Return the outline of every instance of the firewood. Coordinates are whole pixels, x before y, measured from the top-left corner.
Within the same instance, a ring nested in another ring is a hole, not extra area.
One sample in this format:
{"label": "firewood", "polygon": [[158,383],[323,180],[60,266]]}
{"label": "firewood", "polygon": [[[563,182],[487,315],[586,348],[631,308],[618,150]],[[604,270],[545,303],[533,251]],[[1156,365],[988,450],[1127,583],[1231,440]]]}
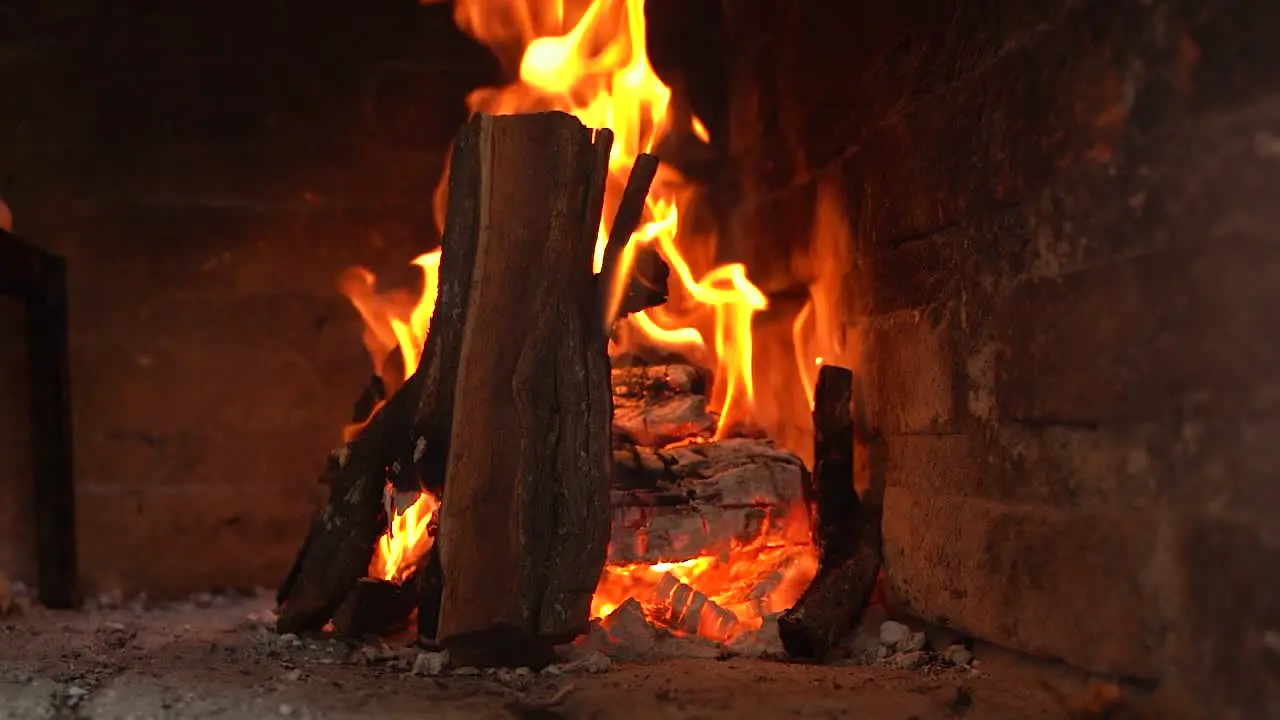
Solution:
{"label": "firewood", "polygon": [[[324,530],[324,512],[317,512],[310,523],[307,534],[286,577],[277,590],[276,599],[277,606],[282,607],[287,601],[302,570],[304,559],[307,555],[314,535]],[[351,418],[352,425],[367,422],[380,403],[386,399],[386,387],[381,377],[373,374],[367,382],[363,391],[354,403]],[[330,476],[337,468],[333,468],[337,455],[330,457],[329,469],[319,478],[322,483],[328,482]]]}
{"label": "firewood", "polygon": [[[636,159],[628,178],[608,236],[602,262],[600,277],[601,302],[604,309],[604,331],[607,336],[629,290],[630,268],[635,263],[627,261],[625,252],[633,234],[642,220],[648,193],[659,167],[658,157],[642,152]],[[620,275],[625,272],[627,276],[625,281]]]}
{"label": "firewood", "polygon": [[417,624],[419,644],[435,648],[439,625],[440,607],[442,601],[444,581],[440,558],[440,545],[438,535],[424,561],[421,569],[417,574],[418,611]]}
{"label": "firewood", "polygon": [[450,193],[473,197],[475,260],[465,310],[453,401],[461,411],[453,413],[439,534],[444,586],[437,639],[456,662],[472,666],[537,665],[550,661],[550,645],[566,642],[588,630],[591,599],[605,562],[609,534],[610,390],[606,342],[599,334],[600,310],[598,284],[591,270],[597,232],[594,184],[604,178],[590,129],[568,114],[552,112],[530,115],[476,117],[464,131],[473,141],[455,146],[451,165],[470,176],[473,187],[465,191],[451,183]]}
{"label": "firewood", "polygon": [[405,626],[417,602],[416,580],[411,576],[403,585],[382,579],[362,578],[355,584],[333,616],[334,629],[340,634],[353,637],[372,635],[380,636],[396,632]]}
{"label": "firewood", "polygon": [[807,491],[814,515],[814,537],[819,550],[819,569],[813,581],[794,606],[779,617],[779,634],[786,652],[794,657],[824,658],[835,644],[855,627],[872,596],[881,565],[880,503],[877,498],[868,497],[860,500],[854,486],[854,422],[851,410],[855,375],[848,369],[830,366],[820,368],[813,413],[815,440],[815,460],[812,482]]}
{"label": "firewood", "polygon": [[415,373],[398,392],[386,401],[358,435],[331,456],[326,476],[330,490],[327,505],[313,524],[290,592],[284,597],[277,628],[280,633],[296,633],[319,630],[328,622],[357,581],[366,575],[377,539],[386,528],[383,500],[387,466],[396,455],[411,421],[416,387],[421,381],[421,374]]}

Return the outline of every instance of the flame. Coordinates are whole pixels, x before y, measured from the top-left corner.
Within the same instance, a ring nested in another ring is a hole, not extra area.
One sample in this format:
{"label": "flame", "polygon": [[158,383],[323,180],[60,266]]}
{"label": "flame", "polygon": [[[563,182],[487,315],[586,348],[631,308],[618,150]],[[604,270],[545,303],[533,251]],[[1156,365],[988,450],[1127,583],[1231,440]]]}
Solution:
{"label": "flame", "polygon": [[[509,85],[477,89],[467,99],[471,112],[506,114],[557,109],[575,114],[588,127],[611,128],[615,134],[606,197],[606,217],[615,210],[632,164],[640,153],[655,152],[666,137],[678,133],[709,143],[711,133],[698,117],[677,114],[671,107],[671,89],[656,75],[647,58],[644,0],[454,0],[454,16],[459,27],[490,47],[519,78]],[[746,267],[738,263],[715,266],[715,236],[698,235],[680,225],[681,211],[693,200],[693,189],[673,167],[662,164],[648,196],[644,217],[623,255],[621,278],[628,277],[630,261],[641,248],[652,247],[668,262],[674,278],[668,303],[616,322],[611,354],[654,348],[678,353],[715,371],[709,402],[719,415],[715,435],[717,440],[752,422],[756,388],[752,326],[756,314],[770,306],[765,294],[750,281]],[[737,619],[729,630],[722,622],[697,622],[697,632],[716,638],[758,624],[763,616],[789,606],[812,577],[816,558],[808,539],[807,510],[792,507],[787,522],[750,542],[704,550],[702,556],[681,563],[607,567],[593,602],[593,615],[604,616],[630,597],[638,598],[649,609],[671,606],[673,598],[659,596],[673,584],[700,592]],[[393,349],[399,346],[405,379],[417,368],[438,290],[439,251],[416,258],[424,279],[420,296],[378,292],[374,275],[361,267],[348,271],[339,284],[366,321],[365,345],[380,376]],[[380,540],[369,574],[398,581],[431,544],[427,528],[437,502],[425,493]],[[811,309],[795,322],[797,362],[810,399],[814,369],[805,325]],[[434,195],[436,222],[443,229],[448,170]],[[607,233],[607,218],[598,235],[594,268],[599,271]],[[621,292],[610,295],[613,309]]]}
{"label": "flame", "polygon": [[[593,597],[592,612],[593,617],[606,617],[627,599],[636,598],[650,616],[667,615],[661,621],[716,640],[726,641],[741,633],[759,628],[765,617],[791,607],[812,579],[817,569],[817,558],[808,536],[808,520],[804,506],[799,504],[790,508],[784,521],[775,527],[767,527],[750,542],[735,542],[724,548],[704,548],[698,556],[684,561],[647,564],[611,564],[606,567]],[[687,596],[692,590],[705,596],[709,603],[702,603],[690,597],[680,598],[682,589]],[[686,613],[698,610],[697,618],[685,618]]]}

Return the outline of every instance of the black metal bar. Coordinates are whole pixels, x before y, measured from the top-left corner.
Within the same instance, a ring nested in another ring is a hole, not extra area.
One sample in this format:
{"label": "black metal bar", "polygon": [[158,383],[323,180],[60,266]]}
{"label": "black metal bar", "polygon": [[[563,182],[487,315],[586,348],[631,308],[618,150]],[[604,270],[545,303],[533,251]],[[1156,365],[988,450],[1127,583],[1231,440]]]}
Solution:
{"label": "black metal bar", "polygon": [[33,247],[17,237],[0,230],[0,292],[17,297],[25,303],[31,411],[30,415],[39,595],[40,602],[50,608],[71,608],[78,602],[76,533],[69,369],[69,326],[65,260]]}

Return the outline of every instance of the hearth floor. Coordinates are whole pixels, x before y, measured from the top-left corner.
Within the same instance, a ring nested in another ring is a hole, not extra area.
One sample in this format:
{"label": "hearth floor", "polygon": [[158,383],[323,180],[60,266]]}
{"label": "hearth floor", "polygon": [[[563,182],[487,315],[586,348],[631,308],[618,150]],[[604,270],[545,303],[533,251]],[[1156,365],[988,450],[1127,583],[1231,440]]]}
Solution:
{"label": "hearth floor", "polygon": [[222,600],[207,608],[184,602],[159,608],[56,612],[33,609],[0,620],[0,720],[23,718],[386,718],[409,717],[495,718],[528,717],[650,718],[755,718],[850,717],[882,719],[1065,717],[1061,698],[1073,692],[1071,681],[1050,671],[1031,670],[1012,658],[984,657],[979,669],[907,670],[862,666],[821,667],[743,658],[638,660],[556,674],[487,676],[483,674],[430,676],[414,669],[415,651],[339,641],[279,638],[262,619],[271,602],[264,597]]}

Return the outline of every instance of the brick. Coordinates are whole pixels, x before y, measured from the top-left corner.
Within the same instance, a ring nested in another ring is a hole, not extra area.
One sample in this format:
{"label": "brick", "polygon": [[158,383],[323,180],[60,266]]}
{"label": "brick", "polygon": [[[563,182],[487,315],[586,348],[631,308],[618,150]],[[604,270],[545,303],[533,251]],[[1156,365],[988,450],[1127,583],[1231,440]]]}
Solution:
{"label": "brick", "polygon": [[1019,505],[1034,504],[1066,511],[1097,511],[1127,507],[1144,507],[1163,502],[1193,502],[1199,499],[1176,472],[1170,455],[1176,444],[1174,427],[1150,425],[1120,428],[1038,427],[989,425],[962,434],[885,436],[885,483],[920,496],[944,496]]}
{"label": "brick", "polygon": [[1180,249],[1142,256],[1058,278],[1034,280],[1019,285],[1002,300],[994,320],[997,339],[1004,349],[998,360],[996,392],[1001,417],[1037,421],[1084,423],[1165,418],[1196,407],[1209,406],[1235,412],[1274,405],[1280,385],[1275,314],[1269,311],[1280,299],[1280,250],[1237,243],[1223,243],[1211,249]]}
{"label": "brick", "polygon": [[949,321],[917,312],[904,312],[874,318],[866,325],[864,354],[867,367],[869,416],[872,424],[883,433],[946,432],[954,430],[957,425],[957,373],[953,339]]}
{"label": "brick", "polygon": [[95,492],[84,488],[77,495],[82,589],[89,594],[117,588],[129,595],[145,590],[151,597],[183,597],[193,592],[225,588],[243,589],[278,586],[290,567],[316,505],[314,481],[303,477],[259,478],[258,485],[187,487],[164,490]]}
{"label": "brick", "polygon": [[1035,507],[1006,505],[961,498],[920,494],[894,487],[886,491],[883,524],[888,592],[909,611],[931,622],[957,628],[993,642],[1041,657],[1053,657],[1095,672],[1153,678],[1159,671],[1160,640],[1153,593],[1142,578],[1152,561],[1156,519],[1152,513],[1131,510],[1091,513],[1063,513]]}

